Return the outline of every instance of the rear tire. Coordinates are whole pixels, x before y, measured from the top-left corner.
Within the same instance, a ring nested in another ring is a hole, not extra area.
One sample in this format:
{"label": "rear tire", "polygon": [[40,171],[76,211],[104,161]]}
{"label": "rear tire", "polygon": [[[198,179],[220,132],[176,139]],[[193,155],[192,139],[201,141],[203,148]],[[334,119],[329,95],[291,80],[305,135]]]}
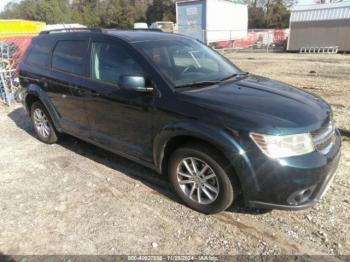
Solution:
{"label": "rear tire", "polygon": [[34,128],[39,140],[47,144],[52,144],[57,142],[58,140],[58,134],[53,124],[50,116],[48,112],[44,106],[41,102],[37,101],[32,104],[31,109],[31,117]]}
{"label": "rear tire", "polygon": [[184,203],[194,210],[207,214],[214,214],[226,210],[233,202],[235,197],[235,193],[232,181],[225,170],[226,164],[226,160],[219,156],[218,151],[209,149],[206,145],[190,145],[177,149],[170,158],[169,165],[169,178],[174,190]]}

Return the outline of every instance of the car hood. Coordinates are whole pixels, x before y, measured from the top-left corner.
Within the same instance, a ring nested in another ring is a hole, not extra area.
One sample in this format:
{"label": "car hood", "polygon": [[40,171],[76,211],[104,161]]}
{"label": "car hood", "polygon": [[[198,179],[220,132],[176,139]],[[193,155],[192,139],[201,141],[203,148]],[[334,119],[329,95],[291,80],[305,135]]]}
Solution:
{"label": "car hood", "polygon": [[252,129],[266,133],[274,133],[278,132],[289,133],[301,132],[313,130],[319,128],[329,120],[331,114],[331,110],[328,104],[319,97],[286,84],[266,78],[250,75],[231,82],[229,82],[205,88],[195,89],[190,90],[183,93],[183,99],[191,103],[201,106],[203,110],[216,111],[215,116],[210,116],[225,121],[228,125],[232,124],[234,127],[238,127]]}

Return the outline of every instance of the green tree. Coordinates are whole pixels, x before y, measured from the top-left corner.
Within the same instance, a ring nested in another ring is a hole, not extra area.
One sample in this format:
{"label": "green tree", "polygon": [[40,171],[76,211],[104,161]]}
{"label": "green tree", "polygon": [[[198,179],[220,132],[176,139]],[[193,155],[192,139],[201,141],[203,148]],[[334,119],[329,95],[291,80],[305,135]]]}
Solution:
{"label": "green tree", "polygon": [[256,28],[264,28],[265,26],[265,13],[263,8],[261,7],[249,7],[248,12],[248,27],[251,28],[255,29]]}
{"label": "green tree", "polygon": [[18,4],[11,4],[6,6],[5,10],[1,13],[1,17],[9,19],[9,18],[33,20],[40,21],[44,21],[47,23],[60,23],[69,19],[70,15],[68,5],[68,1],[64,0],[25,0]]}
{"label": "green tree", "polygon": [[[0,15],[1,18],[10,19],[24,19],[42,21],[50,24],[55,23],[80,23],[92,27],[121,28],[131,28],[134,22],[146,21],[150,24],[156,21],[171,21],[175,22],[175,5],[173,0],[153,0],[151,5],[149,0],[23,0],[19,3],[14,3],[8,4]],[[288,27],[289,22],[290,10],[296,2],[296,0],[241,0],[248,4],[249,10],[249,28],[283,28]]]}
{"label": "green tree", "polygon": [[246,4],[248,4],[249,22],[249,28],[285,28],[289,26],[290,10],[297,2],[296,0],[245,0]]}
{"label": "green tree", "polygon": [[132,28],[136,20],[136,10],[134,6],[129,4],[127,0],[122,0],[121,5],[121,13],[118,20],[118,27],[122,29],[131,28]]}
{"label": "green tree", "polygon": [[[101,11],[100,6],[100,1],[98,0],[80,0],[78,1],[74,1],[73,8],[73,12],[72,17],[74,22],[79,22],[87,26],[92,27],[98,27],[101,23],[101,19],[100,15]],[[77,17],[75,18],[76,13]]]}
{"label": "green tree", "polygon": [[122,13],[121,7],[120,0],[108,0],[110,1],[105,1],[101,3],[101,14],[100,12],[101,20],[101,26],[107,28],[114,28],[118,27],[119,22],[119,18],[121,15],[121,11]]}
{"label": "green tree", "polygon": [[5,7],[3,12],[1,13],[0,14],[0,18],[5,19],[7,19],[16,18],[20,16],[19,13],[20,9],[18,8],[19,4],[18,3],[10,2]]}
{"label": "green tree", "polygon": [[175,22],[175,5],[173,1],[169,0],[154,0],[152,5],[149,6],[146,13],[147,22],[150,24],[156,21],[171,21]]}
{"label": "green tree", "polygon": [[135,16],[136,22],[146,22],[146,15],[147,9],[149,5],[148,1],[146,0],[135,0],[134,2],[135,12]]}
{"label": "green tree", "polygon": [[285,5],[285,3],[281,0],[272,0],[267,2],[266,7],[266,27],[269,28],[284,28],[289,27],[289,24],[290,12]]}

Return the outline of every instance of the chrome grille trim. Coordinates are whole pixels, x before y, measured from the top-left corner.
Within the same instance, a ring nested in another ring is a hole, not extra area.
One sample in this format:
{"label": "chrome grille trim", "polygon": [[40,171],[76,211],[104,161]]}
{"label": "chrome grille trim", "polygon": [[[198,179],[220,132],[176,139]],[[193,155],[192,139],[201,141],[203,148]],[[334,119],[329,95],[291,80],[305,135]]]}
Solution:
{"label": "chrome grille trim", "polygon": [[311,133],[315,146],[316,150],[320,152],[325,155],[329,152],[334,144],[335,140],[336,133],[335,132],[335,126],[333,122],[331,120],[327,126],[323,127],[322,128]]}

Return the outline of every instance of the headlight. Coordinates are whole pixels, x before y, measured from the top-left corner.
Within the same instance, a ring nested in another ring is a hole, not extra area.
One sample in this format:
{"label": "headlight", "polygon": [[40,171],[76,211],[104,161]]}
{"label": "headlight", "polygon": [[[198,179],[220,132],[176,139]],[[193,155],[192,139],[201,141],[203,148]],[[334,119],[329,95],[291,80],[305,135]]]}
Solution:
{"label": "headlight", "polygon": [[250,133],[250,136],[263,153],[272,158],[282,158],[301,155],[313,152],[315,150],[313,141],[310,133],[281,136],[273,136],[254,133]]}

